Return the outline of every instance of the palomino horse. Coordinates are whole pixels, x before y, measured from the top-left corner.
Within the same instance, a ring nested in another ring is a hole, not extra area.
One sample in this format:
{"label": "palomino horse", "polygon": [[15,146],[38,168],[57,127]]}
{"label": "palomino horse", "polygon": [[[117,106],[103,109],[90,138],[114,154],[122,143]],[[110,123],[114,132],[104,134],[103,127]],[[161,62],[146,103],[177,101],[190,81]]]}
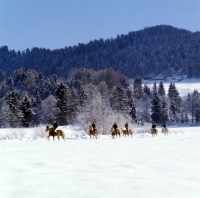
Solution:
{"label": "palomino horse", "polygon": [[129,129],[127,132],[126,128],[122,128],[121,131],[122,129],[123,136],[127,137],[125,136],[128,135],[129,136],[130,134],[132,138],[132,130]]}
{"label": "palomino horse", "polygon": [[65,135],[63,131],[61,130],[56,130],[56,132],[53,132],[53,127],[47,126],[46,127],[46,132],[49,132],[48,139],[50,141],[49,137],[52,136],[53,136],[53,141],[54,139],[54,137],[57,136],[59,141],[60,137],[61,136],[65,141]]}
{"label": "palomino horse", "polygon": [[150,131],[152,135],[152,136],[156,136],[158,134],[158,130],[155,128],[151,128]]}
{"label": "palomino horse", "polygon": [[112,137],[114,140],[115,135],[117,139],[117,134],[120,138],[120,130],[118,129],[115,130],[112,126],[111,131]]}
{"label": "palomino horse", "polygon": [[166,135],[168,135],[168,128],[164,127],[162,129],[162,133]]}
{"label": "palomino horse", "polygon": [[95,136],[96,140],[98,135],[98,130],[96,129],[94,130],[92,126],[89,126],[89,130],[90,140],[92,135],[94,139]]}

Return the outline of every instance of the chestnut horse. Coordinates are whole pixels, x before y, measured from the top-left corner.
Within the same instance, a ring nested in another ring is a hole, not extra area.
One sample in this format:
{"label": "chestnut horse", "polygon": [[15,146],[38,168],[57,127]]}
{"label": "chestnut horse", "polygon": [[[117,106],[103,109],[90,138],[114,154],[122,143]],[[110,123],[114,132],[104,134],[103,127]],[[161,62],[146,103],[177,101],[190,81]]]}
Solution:
{"label": "chestnut horse", "polygon": [[49,132],[48,139],[50,141],[49,137],[52,136],[53,136],[53,141],[54,139],[54,137],[57,136],[59,141],[60,137],[61,136],[65,142],[65,135],[63,131],[58,129],[58,130],[55,131],[57,132],[53,132],[53,127],[47,126],[46,127],[46,132]]}
{"label": "chestnut horse", "polygon": [[117,134],[120,138],[120,130],[118,129],[115,130],[112,126],[111,131],[112,137],[114,140],[115,135],[117,139]]}
{"label": "chestnut horse", "polygon": [[162,133],[166,135],[168,135],[168,128],[164,127],[162,129]]}
{"label": "chestnut horse", "polygon": [[152,135],[152,136],[156,136],[158,134],[158,130],[155,128],[151,128],[150,131]]}
{"label": "chestnut horse", "polygon": [[90,140],[92,135],[94,139],[95,136],[96,140],[98,135],[98,130],[96,129],[94,130],[92,126],[89,126],[89,130]]}
{"label": "chestnut horse", "polygon": [[129,129],[128,131],[124,128],[120,129],[122,130],[123,136],[127,137],[125,136],[128,135],[129,136],[130,134],[132,138],[132,130]]}

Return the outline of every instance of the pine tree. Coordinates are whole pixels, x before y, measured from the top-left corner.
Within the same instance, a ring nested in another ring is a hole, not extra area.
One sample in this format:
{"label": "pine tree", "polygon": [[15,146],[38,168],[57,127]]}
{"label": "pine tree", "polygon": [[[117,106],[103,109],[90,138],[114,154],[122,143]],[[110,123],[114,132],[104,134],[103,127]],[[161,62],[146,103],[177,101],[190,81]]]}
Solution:
{"label": "pine tree", "polygon": [[76,120],[77,116],[80,111],[80,106],[77,93],[75,89],[73,87],[71,91],[70,106],[70,121],[73,122]]}
{"label": "pine tree", "polygon": [[142,85],[142,80],[140,76],[137,76],[135,79],[133,86],[134,90],[134,98],[137,99],[142,99],[143,94],[142,90],[143,92]]}
{"label": "pine tree", "polygon": [[172,100],[174,95],[174,87],[172,83],[170,83],[168,91],[168,96],[170,100]]}
{"label": "pine tree", "polygon": [[58,86],[56,93],[57,97],[58,116],[59,123],[62,125],[68,125],[70,120],[70,109],[69,105],[70,93],[69,87],[65,85],[62,83],[61,82]]}
{"label": "pine tree", "polygon": [[106,134],[107,132],[106,125],[105,127],[106,119],[108,119],[110,113],[111,112],[107,110],[110,108],[110,99],[108,87],[105,81],[102,81],[99,85],[99,90],[101,97],[101,103],[102,119],[102,128],[103,134]]}
{"label": "pine tree", "polygon": [[24,100],[22,102],[22,107],[21,107],[23,115],[22,125],[25,127],[29,127],[31,123],[32,118],[31,103],[28,97],[29,96],[25,96]]}
{"label": "pine tree", "polygon": [[10,126],[11,114],[11,112],[8,104],[4,97],[2,98],[0,98],[0,126],[6,127]]}
{"label": "pine tree", "polygon": [[145,84],[143,90],[143,91],[146,96],[146,97],[150,98],[151,94],[151,91],[149,87]]}
{"label": "pine tree", "polygon": [[168,109],[168,105],[165,97],[163,97],[161,103],[161,122],[164,124],[168,123],[169,117]]}
{"label": "pine tree", "polygon": [[176,122],[177,120],[176,119],[176,115],[177,111],[176,106],[174,103],[174,101],[171,101],[170,110],[170,118],[171,122]]}
{"label": "pine tree", "polygon": [[41,124],[42,118],[41,120],[42,114],[42,101],[40,97],[39,92],[37,92],[34,98],[33,96],[31,99],[32,113],[33,113],[32,118],[33,124],[37,126],[40,124]]}
{"label": "pine tree", "polygon": [[14,91],[9,94],[8,93],[7,100],[11,113],[11,118],[10,122],[12,127],[20,127],[22,124],[23,115],[21,110],[20,105],[21,99],[20,101],[19,93],[16,91]]}
{"label": "pine tree", "polygon": [[162,81],[160,81],[158,88],[158,94],[162,97],[166,96],[165,95],[165,89]]}
{"label": "pine tree", "polygon": [[155,91],[152,99],[151,106],[151,118],[152,122],[159,123],[161,123],[161,108],[160,99],[158,94],[157,91]]}
{"label": "pine tree", "polygon": [[117,111],[119,115],[119,113],[120,113],[125,115],[127,112],[127,101],[125,95],[125,93],[122,87],[118,84],[115,88],[112,96],[111,102],[113,109]]}
{"label": "pine tree", "polygon": [[136,115],[135,102],[133,98],[133,94],[131,90],[129,88],[126,92],[127,102],[129,115],[131,116],[132,120],[132,122],[136,121]]}

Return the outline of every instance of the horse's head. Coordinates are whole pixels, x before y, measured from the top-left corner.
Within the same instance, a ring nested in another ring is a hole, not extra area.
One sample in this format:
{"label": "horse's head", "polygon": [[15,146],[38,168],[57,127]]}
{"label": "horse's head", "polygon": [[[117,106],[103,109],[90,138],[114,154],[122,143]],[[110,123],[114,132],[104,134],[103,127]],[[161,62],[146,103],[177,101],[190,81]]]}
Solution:
{"label": "horse's head", "polygon": [[49,130],[49,126],[46,126],[46,132],[50,131]]}

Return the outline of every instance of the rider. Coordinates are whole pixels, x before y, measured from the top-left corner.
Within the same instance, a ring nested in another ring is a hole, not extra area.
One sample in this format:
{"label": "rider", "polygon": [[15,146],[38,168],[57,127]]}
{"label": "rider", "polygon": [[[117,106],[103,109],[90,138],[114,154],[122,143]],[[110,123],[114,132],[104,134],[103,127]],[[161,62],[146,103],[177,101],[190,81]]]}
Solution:
{"label": "rider", "polygon": [[117,132],[117,130],[118,126],[117,126],[116,122],[114,122],[113,127],[116,132]]}
{"label": "rider", "polygon": [[163,124],[163,128],[166,129],[166,124]]}
{"label": "rider", "polygon": [[94,131],[96,130],[96,126],[94,122],[93,121],[92,125],[91,125]]}
{"label": "rider", "polygon": [[155,129],[156,128],[156,124],[154,122],[152,125],[152,129]]}
{"label": "rider", "polygon": [[126,122],[125,125],[126,130],[128,133],[128,122]]}
{"label": "rider", "polygon": [[52,127],[53,131],[54,133],[55,131],[58,126],[57,122],[58,121],[54,120],[53,129]]}

